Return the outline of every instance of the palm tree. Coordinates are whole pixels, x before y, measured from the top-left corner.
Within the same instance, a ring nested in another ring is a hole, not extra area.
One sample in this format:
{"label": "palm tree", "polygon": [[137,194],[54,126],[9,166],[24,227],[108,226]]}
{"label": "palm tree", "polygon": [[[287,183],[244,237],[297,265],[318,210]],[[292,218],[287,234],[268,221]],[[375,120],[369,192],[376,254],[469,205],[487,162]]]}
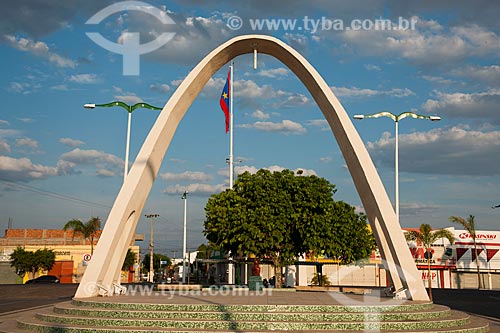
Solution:
{"label": "palm tree", "polygon": [[445,229],[440,229],[433,232],[430,224],[422,224],[418,231],[410,231],[405,234],[405,236],[408,241],[413,240],[422,243],[422,244],[428,253],[426,257],[427,261],[428,271],[427,269],[428,285],[428,291],[430,300],[432,301],[432,291],[431,282],[430,265],[431,261],[430,250],[431,245],[439,239],[442,238],[447,238],[451,244],[454,242],[454,235],[450,231]]}
{"label": "palm tree", "polygon": [[97,235],[97,233],[100,229],[101,225],[101,221],[99,217],[92,217],[85,223],[78,219],[73,219],[69,221],[64,225],[63,230],[65,231],[69,229],[73,229],[73,239],[76,234],[81,234],[85,239],[89,239],[91,246],[91,255],[93,255],[94,240]]}
{"label": "palm tree", "polygon": [[473,240],[477,270],[478,284],[478,288],[481,289],[482,287],[482,283],[480,274],[480,270],[478,256],[476,241],[476,234],[475,217],[472,215],[468,215],[470,216],[466,219],[458,216],[451,216],[449,219],[451,222],[459,224],[463,226],[467,231],[470,235],[470,236]]}

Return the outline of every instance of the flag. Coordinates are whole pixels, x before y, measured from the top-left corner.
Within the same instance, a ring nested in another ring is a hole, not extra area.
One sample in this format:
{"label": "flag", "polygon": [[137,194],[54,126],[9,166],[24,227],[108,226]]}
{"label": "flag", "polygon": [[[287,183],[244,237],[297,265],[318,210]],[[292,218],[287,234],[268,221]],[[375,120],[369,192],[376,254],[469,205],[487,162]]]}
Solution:
{"label": "flag", "polygon": [[229,100],[231,87],[230,86],[230,72],[229,70],[226,82],[220,98],[220,104],[221,108],[224,113],[225,117],[226,130],[226,134],[229,130],[230,115],[229,104]]}

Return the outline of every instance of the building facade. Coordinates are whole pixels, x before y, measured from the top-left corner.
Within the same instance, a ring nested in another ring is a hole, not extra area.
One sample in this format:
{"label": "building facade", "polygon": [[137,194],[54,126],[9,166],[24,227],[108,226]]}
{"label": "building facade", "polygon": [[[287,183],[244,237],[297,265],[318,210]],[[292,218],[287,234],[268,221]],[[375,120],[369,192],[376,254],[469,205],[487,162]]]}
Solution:
{"label": "building facade", "polygon": [[[4,237],[0,237],[0,283],[24,283],[30,278],[27,273],[22,277],[17,276],[14,268],[10,267],[10,255],[17,247],[21,247],[28,251],[35,251],[39,249],[50,249],[54,251],[56,256],[55,264],[51,270],[47,272],[40,272],[41,275],[54,275],[59,277],[61,283],[78,283],[92,257],[92,248],[97,244],[101,231],[97,232],[93,245],[79,234],[74,234],[72,230],[42,229],[5,229]],[[136,264],[127,271],[122,272],[122,282],[131,282],[138,281],[138,275],[139,247],[131,243],[130,248],[136,255]]]}

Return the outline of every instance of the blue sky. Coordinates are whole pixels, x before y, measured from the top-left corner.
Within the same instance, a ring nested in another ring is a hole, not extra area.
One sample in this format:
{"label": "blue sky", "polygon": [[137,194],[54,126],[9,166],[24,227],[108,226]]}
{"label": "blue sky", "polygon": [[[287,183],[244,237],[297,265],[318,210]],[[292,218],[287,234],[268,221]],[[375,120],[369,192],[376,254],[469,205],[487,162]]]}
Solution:
{"label": "blue sky", "polygon": [[[116,13],[94,27],[84,23],[112,1],[51,1],[46,4],[27,0],[2,3],[0,13],[0,50],[2,74],[0,78],[0,225],[6,228],[10,217],[14,228],[61,228],[68,219],[99,216],[105,220],[122,183],[127,115],[122,108],[83,109],[84,103],[105,103],[117,100],[133,103],[141,101],[162,107],[186,75],[207,53],[231,37],[251,33],[273,35],[290,44],[306,57],[325,79],[350,115],[375,113],[386,109],[394,113],[409,111],[443,117],[440,123],[406,118],[400,122],[400,183],[401,225],[408,228],[428,223],[435,227],[449,227],[448,217],[474,215],[481,229],[499,230],[500,210],[490,208],[500,203],[498,156],[500,152],[500,68],[499,5],[493,1],[356,1],[290,0],[284,7],[280,1],[220,1],[216,3],[196,0],[147,2],[164,11],[176,23],[167,27],[150,15],[134,11]],[[335,197],[363,209],[335,140],[310,95],[296,77],[283,65],[269,56],[259,55],[257,71],[253,69],[253,57],[248,55],[235,58],[235,103],[234,130],[236,171],[260,169],[302,169],[327,179],[338,186]],[[171,256],[182,249],[183,191],[188,188],[188,247],[193,248],[203,242],[204,206],[209,195],[220,191],[228,185],[227,157],[229,141],[219,100],[228,69],[225,65],[210,81],[188,111],[175,134],[143,213],[160,213],[155,229],[157,250]],[[394,193],[394,124],[388,117],[353,122],[369,150],[391,199]],[[150,41],[166,30],[175,32],[174,38],[159,49],[140,58],[140,75],[125,77],[122,73],[122,56],[103,49],[87,37],[86,32],[98,32],[110,41],[121,43],[133,32],[140,32],[142,43]],[[159,112],[139,108],[133,113],[130,156],[132,163]],[[415,21],[414,29],[327,29],[326,19],[343,23],[346,28],[355,20],[388,19],[395,25],[401,20]],[[275,19],[279,26],[253,30],[256,20]],[[149,234],[149,222],[142,217],[137,231]],[[306,19],[321,25],[314,32],[304,24]],[[236,15],[240,18],[241,28],[227,25]],[[295,22],[295,26],[284,27],[284,22]]]}

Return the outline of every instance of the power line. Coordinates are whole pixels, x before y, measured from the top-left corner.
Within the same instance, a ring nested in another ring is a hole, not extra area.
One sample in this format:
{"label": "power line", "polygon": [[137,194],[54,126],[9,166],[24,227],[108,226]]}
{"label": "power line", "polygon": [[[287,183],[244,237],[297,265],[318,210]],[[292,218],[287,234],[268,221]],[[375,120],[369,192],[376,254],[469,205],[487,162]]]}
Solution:
{"label": "power line", "polygon": [[3,180],[0,179],[0,181],[8,186],[18,189],[27,191],[45,196],[67,201],[87,206],[92,206],[104,208],[108,209],[112,208],[109,206],[94,202],[78,198],[71,196],[50,191],[41,189],[31,186],[25,184],[21,184]]}

